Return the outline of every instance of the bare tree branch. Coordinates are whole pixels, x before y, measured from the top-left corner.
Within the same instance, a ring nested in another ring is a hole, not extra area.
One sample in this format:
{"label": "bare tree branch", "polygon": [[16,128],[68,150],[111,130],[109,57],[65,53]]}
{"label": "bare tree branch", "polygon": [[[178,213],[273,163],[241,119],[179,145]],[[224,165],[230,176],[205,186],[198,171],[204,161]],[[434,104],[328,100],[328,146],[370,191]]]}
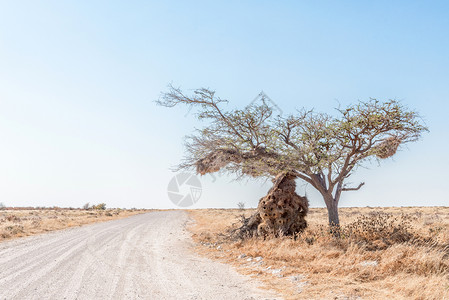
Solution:
{"label": "bare tree branch", "polygon": [[364,182],[360,183],[357,187],[353,188],[347,188],[345,187],[340,190],[345,191],[356,191],[360,189],[365,183],[366,182]]}

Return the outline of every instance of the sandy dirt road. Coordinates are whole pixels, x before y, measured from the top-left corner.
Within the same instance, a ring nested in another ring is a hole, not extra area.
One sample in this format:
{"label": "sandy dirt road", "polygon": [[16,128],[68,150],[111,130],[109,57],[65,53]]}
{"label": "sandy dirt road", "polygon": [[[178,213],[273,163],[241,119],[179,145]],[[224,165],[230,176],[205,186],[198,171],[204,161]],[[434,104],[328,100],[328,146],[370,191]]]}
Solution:
{"label": "sandy dirt road", "polygon": [[248,277],[239,274],[229,266],[196,255],[190,250],[193,243],[185,228],[188,218],[184,211],[157,211],[123,219],[101,223],[0,243],[0,299],[230,299],[274,299],[273,295],[257,288],[258,284]]}

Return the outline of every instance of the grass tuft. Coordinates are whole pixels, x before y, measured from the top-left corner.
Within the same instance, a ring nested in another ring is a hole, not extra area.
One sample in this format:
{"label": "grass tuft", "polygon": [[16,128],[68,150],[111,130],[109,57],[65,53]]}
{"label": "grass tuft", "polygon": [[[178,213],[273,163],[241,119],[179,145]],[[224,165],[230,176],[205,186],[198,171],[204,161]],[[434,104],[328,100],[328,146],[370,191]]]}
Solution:
{"label": "grass tuft", "polygon": [[[359,297],[363,299],[449,299],[449,208],[428,208],[344,208],[340,210],[341,220],[340,238],[335,237],[326,225],[327,217],[325,209],[312,208],[307,219],[309,226],[303,233],[293,237],[249,237],[245,239],[235,240],[226,238],[226,232],[238,225],[241,210],[195,210],[189,211],[196,222],[190,229],[195,239],[203,246],[198,249],[201,253],[235,265],[244,273],[252,274],[263,280],[268,286],[280,292],[288,299],[355,299]],[[260,257],[264,258],[261,263],[248,262],[246,258]],[[269,270],[281,270],[279,274],[273,275]],[[299,283],[288,278],[304,278]],[[244,214],[250,215],[253,211],[245,210]],[[239,259],[243,254],[246,259]]]}

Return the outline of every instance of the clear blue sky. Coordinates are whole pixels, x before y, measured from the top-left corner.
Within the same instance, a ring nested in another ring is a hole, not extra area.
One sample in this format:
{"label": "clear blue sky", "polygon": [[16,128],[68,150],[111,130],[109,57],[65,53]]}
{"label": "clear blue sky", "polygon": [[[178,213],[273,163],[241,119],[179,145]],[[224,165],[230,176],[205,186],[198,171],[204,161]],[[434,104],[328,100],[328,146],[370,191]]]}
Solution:
{"label": "clear blue sky", "polygon": [[[166,194],[167,184],[174,174],[168,169],[181,160],[183,136],[192,132],[197,123],[185,108],[166,109],[153,103],[170,82],[189,90],[200,87],[214,88],[218,95],[231,100],[231,107],[245,107],[262,89],[287,113],[303,106],[329,112],[339,103],[343,105],[372,97],[380,99],[399,99],[422,114],[431,130],[420,142],[412,144],[383,165],[360,169],[351,182],[367,181],[359,192],[343,194],[341,206],[449,205],[446,191],[449,141],[449,6],[446,1],[137,1],[0,1],[0,202],[13,206],[80,206],[87,202],[106,202],[108,206],[160,208],[173,207]],[[221,176],[215,183],[207,176],[202,178],[203,195],[195,207],[235,207],[239,200],[253,207],[270,186],[257,182],[233,182],[231,177]],[[308,187],[298,182],[298,193],[308,193],[312,206],[323,206],[322,200]]]}

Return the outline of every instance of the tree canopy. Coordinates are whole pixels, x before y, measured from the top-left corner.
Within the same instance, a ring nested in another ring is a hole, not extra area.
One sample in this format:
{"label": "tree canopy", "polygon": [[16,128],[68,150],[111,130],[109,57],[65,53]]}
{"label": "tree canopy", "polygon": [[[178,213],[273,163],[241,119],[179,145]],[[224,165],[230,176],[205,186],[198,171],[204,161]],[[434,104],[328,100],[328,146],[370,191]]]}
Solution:
{"label": "tree canopy", "polygon": [[159,104],[168,107],[183,104],[197,108],[197,118],[207,122],[207,126],[197,130],[195,134],[188,137],[186,145],[187,155],[179,167],[183,169],[195,169],[197,173],[204,174],[224,170],[239,176],[264,177],[274,178],[280,174],[288,174],[306,181],[320,192],[328,208],[330,224],[339,225],[337,206],[342,192],[359,189],[364,183],[352,187],[345,184],[345,180],[360,166],[368,160],[374,158],[380,160],[393,156],[402,145],[418,140],[427,129],[418,113],[409,109],[400,102],[395,100],[380,101],[376,99],[362,101],[344,108],[337,108],[335,115],[317,112],[303,108],[294,113],[283,116],[276,115],[264,98],[242,109],[225,110],[224,106],[228,101],[216,96],[214,91],[203,88],[195,90],[192,95],[186,95],[178,88],[170,86],[169,91],[162,94]]}

